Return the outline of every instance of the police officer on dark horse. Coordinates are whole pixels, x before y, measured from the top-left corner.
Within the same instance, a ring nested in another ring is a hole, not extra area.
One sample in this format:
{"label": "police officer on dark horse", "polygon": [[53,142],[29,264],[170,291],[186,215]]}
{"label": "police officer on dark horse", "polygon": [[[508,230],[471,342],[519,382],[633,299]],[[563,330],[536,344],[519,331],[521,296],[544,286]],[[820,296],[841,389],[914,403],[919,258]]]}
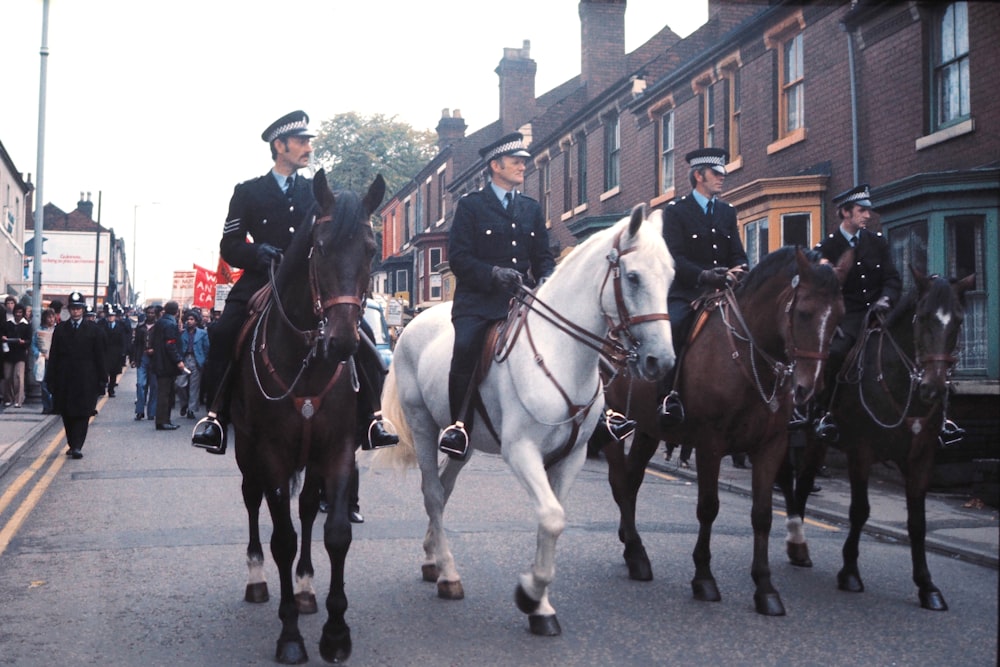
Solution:
{"label": "police officer on dark horse", "polygon": [[[214,454],[225,454],[232,361],[239,330],[248,317],[248,303],[255,293],[269,282],[272,262],[278,262],[299,226],[308,222],[310,214],[316,205],[310,179],[296,174],[298,170],[308,165],[312,150],[310,141],[316,135],[308,128],[309,118],[304,111],[294,111],[276,120],[266,128],[260,137],[269,145],[274,166],[267,174],[237,185],[231,200],[220,246],[221,257],[232,266],[243,269],[243,273],[231,291],[222,314],[210,331],[208,395],[215,397],[206,417],[195,425],[191,443]],[[372,449],[396,444],[399,438],[382,423],[379,407],[382,379],[385,371],[373,345],[362,342],[356,355],[360,388],[358,394],[359,425],[367,426],[367,433],[357,435],[363,449]],[[360,330],[371,340],[372,335],[362,317]]]}

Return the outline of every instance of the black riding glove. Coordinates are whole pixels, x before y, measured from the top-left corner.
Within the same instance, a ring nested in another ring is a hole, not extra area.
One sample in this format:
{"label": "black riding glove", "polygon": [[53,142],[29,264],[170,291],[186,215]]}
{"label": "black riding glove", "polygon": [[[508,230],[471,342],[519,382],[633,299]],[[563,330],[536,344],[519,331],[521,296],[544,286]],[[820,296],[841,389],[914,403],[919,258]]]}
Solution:
{"label": "black riding glove", "polygon": [[704,286],[708,286],[716,288],[721,288],[725,286],[727,281],[727,269],[723,267],[714,267],[716,268],[703,270],[699,275],[699,283]]}
{"label": "black riding glove", "polygon": [[280,261],[282,254],[281,250],[270,244],[264,243],[256,244],[256,257],[258,266],[262,269],[268,268],[273,260]]}
{"label": "black riding glove", "polygon": [[516,270],[511,268],[493,267],[491,276],[494,286],[501,288],[509,292],[515,292],[522,283],[522,275]]}

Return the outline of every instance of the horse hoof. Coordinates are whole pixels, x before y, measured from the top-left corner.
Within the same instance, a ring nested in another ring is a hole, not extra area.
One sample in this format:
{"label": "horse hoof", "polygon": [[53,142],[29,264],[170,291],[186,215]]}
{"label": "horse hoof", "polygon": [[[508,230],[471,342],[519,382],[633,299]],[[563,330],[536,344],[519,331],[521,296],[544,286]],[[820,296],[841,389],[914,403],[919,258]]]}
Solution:
{"label": "horse hoof", "polygon": [[837,576],[839,590],[855,593],[860,593],[864,591],[864,586],[862,581],[857,574],[841,571]]}
{"label": "horse hoof", "polygon": [[518,586],[515,592],[515,602],[519,610],[523,613],[531,615],[536,611],[539,605],[539,601],[533,599],[529,596],[521,585]]}
{"label": "horse hoof", "polygon": [[922,608],[933,611],[948,611],[948,606],[940,591],[934,590],[928,591],[919,591],[920,604]]}
{"label": "horse hoof", "polygon": [[425,582],[436,582],[439,576],[439,571],[435,563],[424,563],[421,568],[422,574],[422,580]]}
{"label": "horse hoof", "polygon": [[809,568],[813,566],[809,553],[808,544],[804,543],[798,543],[786,542],[786,549],[789,560],[793,566]]}
{"label": "horse hoof", "polygon": [[721,595],[714,579],[695,579],[691,582],[694,598],[699,601],[716,602],[721,601]]}
{"label": "horse hoof", "polygon": [[291,665],[296,664],[303,664],[308,662],[308,656],[306,652],[303,640],[299,639],[286,641],[278,639],[275,658],[278,663]]}
{"label": "horse hoof", "polygon": [[337,664],[345,662],[349,659],[352,651],[352,643],[349,629],[339,635],[331,636],[324,632],[321,638],[319,645],[321,657],[327,662]]}
{"label": "horse hoof", "polygon": [[529,615],[529,625],[530,631],[533,635],[542,636],[557,636],[561,634],[561,628],[555,615]]}
{"label": "horse hoof", "polygon": [[757,613],[767,616],[784,616],[786,612],[782,602],[778,593],[775,592],[771,593],[755,593],[754,596],[755,605]]}
{"label": "horse hoof", "polygon": [[297,609],[300,614],[313,614],[317,613],[318,609],[316,598],[313,593],[303,592],[295,593],[295,600]]}
{"label": "horse hoof", "polygon": [[270,599],[266,582],[256,582],[258,583],[247,584],[245,592],[245,601],[252,603],[265,603]]}
{"label": "horse hoof", "polygon": [[636,548],[626,547],[623,556],[629,571],[629,578],[638,581],[651,581],[653,578],[652,568],[646,551],[641,544]]}
{"label": "horse hoof", "polygon": [[464,598],[464,590],[461,581],[439,581],[437,584],[437,594],[439,598],[451,600],[460,600]]}

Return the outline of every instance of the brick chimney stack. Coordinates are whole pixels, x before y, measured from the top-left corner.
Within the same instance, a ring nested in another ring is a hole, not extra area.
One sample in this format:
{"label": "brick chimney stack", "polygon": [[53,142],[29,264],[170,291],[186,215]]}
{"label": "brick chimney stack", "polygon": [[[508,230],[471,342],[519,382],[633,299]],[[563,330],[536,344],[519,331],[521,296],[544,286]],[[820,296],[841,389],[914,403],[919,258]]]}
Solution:
{"label": "brick chimney stack", "polygon": [[77,205],[77,210],[86,215],[89,219],[93,220],[93,204],[91,200],[91,193],[87,192],[85,198],[85,193],[81,192],[80,200]]}
{"label": "brick chimney stack", "polygon": [[593,97],[626,75],[624,15],[626,10],[626,0],[580,0],[579,13],[581,21],[581,80],[588,90],[588,96]]}
{"label": "brick chimney stack", "polygon": [[505,48],[503,57],[495,71],[499,77],[501,131],[505,133],[516,131],[529,121],[535,114],[535,77],[537,65],[530,57],[530,40],[524,40],[522,48]]}
{"label": "brick chimney stack", "polygon": [[438,136],[437,144],[439,151],[443,150],[461,140],[464,139],[467,125],[462,117],[460,109],[454,109],[453,112],[446,108],[443,109],[441,118],[436,128]]}

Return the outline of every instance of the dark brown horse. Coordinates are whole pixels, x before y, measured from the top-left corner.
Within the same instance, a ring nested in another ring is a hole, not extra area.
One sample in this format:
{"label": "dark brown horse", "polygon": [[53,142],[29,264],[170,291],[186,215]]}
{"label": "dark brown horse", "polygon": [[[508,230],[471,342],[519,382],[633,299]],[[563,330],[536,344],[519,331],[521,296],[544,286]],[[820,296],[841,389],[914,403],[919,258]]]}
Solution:
{"label": "dark brown horse", "polygon": [[[858,344],[856,356],[850,356],[838,376],[844,380],[836,389],[832,410],[839,424],[840,438],[837,445],[846,453],[851,488],[850,529],[843,548],[843,567],[837,575],[839,589],[856,593],[865,590],[858,567],[860,534],[870,514],[868,485],[871,468],[876,461],[893,461],[903,474],[907,504],[907,527],[911,548],[912,572],[922,608],[943,611],[948,608],[943,596],[933,582],[926,561],[925,497],[929,487],[939,435],[946,413],[950,375],[955,363],[959,334],[964,317],[964,293],[975,285],[975,274],[954,282],[933,274],[929,277],[910,266],[916,285],[881,324],[865,331]],[[808,429],[803,464],[795,479],[789,465],[778,474],[788,511],[788,555],[792,564],[809,567],[811,562],[802,527],[808,495],[825,448]]]}
{"label": "dark brown horse", "polygon": [[[318,213],[298,229],[272,282],[273,291],[241,345],[231,409],[236,438],[236,458],[243,475],[242,491],[249,518],[250,539],[247,551],[249,573],[246,600],[260,603],[268,597],[263,575],[263,552],[259,534],[258,517],[262,498],[266,498],[273,525],[270,549],[279,571],[281,595],[278,614],[283,627],[277,641],[276,660],[287,665],[309,660],[298,626],[297,596],[315,611],[309,541],[322,493],[330,504],[324,527],[324,543],[331,562],[331,588],[326,600],[328,619],[323,628],[319,651],[326,661],[345,661],[351,652],[350,630],[344,619],[348,603],[344,589],[345,560],[353,537],[348,515],[348,487],[355,463],[356,379],[351,358],[359,343],[358,324],[376,245],[370,217],[383,199],[386,184],[378,175],[363,199],[353,192],[331,192],[322,170],[312,182]],[[299,501],[303,550],[297,569],[299,596],[295,592],[292,575],[297,538],[291,517],[291,502],[300,472],[305,479]]]}
{"label": "dark brown horse", "polygon": [[753,462],[753,502],[751,519],[754,535],[752,576],[756,584],[755,600],[757,612],[768,615],[784,615],[784,607],[771,581],[767,552],[771,520],[771,488],[787,449],[787,424],[793,404],[805,404],[820,387],[824,363],[835,328],[844,312],[840,286],[854,256],[846,257],[835,267],[814,262],[800,248],[784,247],[764,257],[737,287],[715,296],[704,322],[695,321],[693,337],[682,355],[677,382],[686,410],[686,422],[668,432],[660,432],[657,421],[657,386],[620,375],[607,386],[606,404],[639,422],[627,457],[622,442],[612,442],[604,447],[613,494],[621,513],[619,533],[631,579],[652,580],[652,570],[635,523],[636,498],[647,465],[661,440],[695,445],[698,481],[697,515],[701,527],[694,551],[695,574],[692,584],[695,599],[717,602],[721,597],[710,568],[710,530],[719,510],[718,481],[721,459],[730,452],[748,452]]}

